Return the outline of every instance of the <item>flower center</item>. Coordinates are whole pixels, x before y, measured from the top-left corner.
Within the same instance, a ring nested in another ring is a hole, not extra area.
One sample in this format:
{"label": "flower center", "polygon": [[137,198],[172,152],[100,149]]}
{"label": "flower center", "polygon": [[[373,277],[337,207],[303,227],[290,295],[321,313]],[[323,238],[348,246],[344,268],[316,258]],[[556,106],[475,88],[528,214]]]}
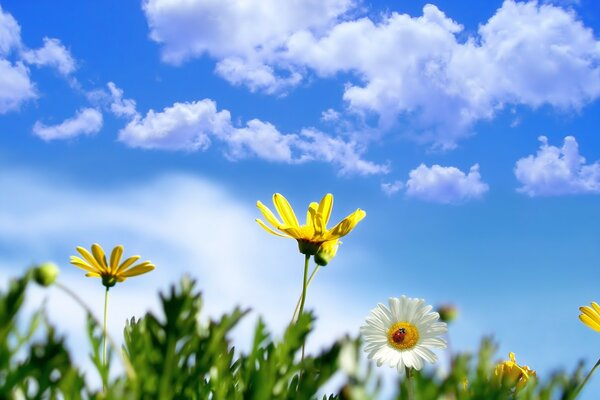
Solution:
{"label": "flower center", "polygon": [[414,347],[417,343],[419,339],[419,334],[418,329],[411,323],[404,321],[394,323],[389,329],[387,333],[388,343],[395,348],[401,350],[410,349]]}

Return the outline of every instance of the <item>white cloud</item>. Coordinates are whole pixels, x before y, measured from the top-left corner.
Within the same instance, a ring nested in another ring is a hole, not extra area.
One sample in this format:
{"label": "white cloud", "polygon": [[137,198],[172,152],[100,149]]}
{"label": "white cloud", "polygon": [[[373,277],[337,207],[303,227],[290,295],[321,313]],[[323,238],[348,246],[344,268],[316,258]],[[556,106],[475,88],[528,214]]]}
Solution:
{"label": "white cloud", "polygon": [[232,83],[248,85],[249,89],[275,93],[298,84],[301,76],[314,71],[321,77],[331,77],[343,71],[357,78],[346,84],[343,97],[347,105],[346,111],[366,116],[376,115],[380,129],[389,129],[400,120],[406,120],[420,141],[430,142],[441,148],[453,148],[460,139],[470,135],[476,122],[491,118],[508,104],[536,107],[550,105],[560,109],[577,109],[600,96],[600,44],[590,28],[583,25],[573,11],[547,4],[506,0],[491,18],[480,26],[476,34],[464,40],[462,26],[431,4],[424,6],[422,16],[416,17],[394,12],[384,15],[378,21],[368,18],[343,19],[344,12],[359,11],[351,1],[261,1],[236,2],[148,0],[143,4],[153,39],[162,45],[163,57],[168,62],[179,63],[190,57],[208,54],[218,61],[217,71]]}
{"label": "white cloud", "polygon": [[40,66],[47,66],[55,68],[63,75],[66,76],[75,71],[76,67],[75,61],[68,50],[61,44],[60,40],[44,37],[44,47],[34,50],[26,50],[22,52],[21,56],[23,60],[29,64]]}
{"label": "white cloud", "polygon": [[322,112],[321,117],[321,121],[326,122],[333,122],[339,120],[340,116],[340,113],[333,109],[330,108]]}
{"label": "white cloud", "polygon": [[20,26],[11,14],[4,13],[0,4],[0,56],[3,56],[9,53],[12,49],[21,47]]}
{"label": "white cloud", "polygon": [[166,62],[177,64],[191,57],[200,56],[207,53],[216,58],[242,57],[250,60],[257,55],[267,56],[284,43],[291,33],[301,29],[325,29],[339,16],[351,7],[353,2],[349,0],[250,0],[242,2],[231,0],[198,0],[194,1],[176,0],[145,0],[142,5],[149,25],[151,38],[162,45],[162,57]]}
{"label": "white cloud", "polygon": [[0,58],[0,114],[19,109],[22,104],[28,100],[35,99],[37,95],[34,84],[30,81],[28,68],[20,62],[13,64],[7,60]]}
{"label": "white cloud", "polygon": [[190,151],[203,150],[210,147],[210,135],[222,135],[224,131],[230,129],[231,123],[230,115],[227,110],[217,111],[215,101],[205,99],[200,101],[181,103],[175,103],[170,107],[166,107],[162,112],[148,111],[145,117],[137,116],[124,128],[119,133],[119,140],[130,146],[149,149],[186,150]]}
{"label": "white cloud", "polygon": [[109,89],[112,100],[110,107],[111,112],[118,117],[133,117],[138,114],[136,110],[136,104],[135,100],[131,99],[123,99],[123,90],[117,87],[113,82],[109,82],[107,85]]}
{"label": "white cloud", "polygon": [[458,203],[482,197],[484,193],[488,191],[489,187],[486,183],[482,182],[478,163],[472,166],[468,174],[466,174],[454,167],[443,167],[439,165],[434,165],[430,168],[422,164],[409,173],[409,179],[406,184],[407,191],[406,192],[408,196],[431,202],[448,204],[449,203]]}
{"label": "white cloud", "polygon": [[532,197],[537,196],[545,196],[590,193],[600,193],[600,161],[586,165],[584,157],[580,155],[577,140],[572,136],[565,137],[563,146],[559,148],[555,146],[548,145],[548,138],[540,135],[539,139],[541,143],[536,155],[530,155],[517,161],[515,168],[515,176],[522,185],[518,190]]}
{"label": "white cloud", "polygon": [[381,189],[386,195],[390,196],[398,192],[404,188],[404,184],[402,181],[398,180],[397,181],[389,182],[382,182],[381,185]]}
{"label": "white cloud", "polygon": [[[17,110],[27,101],[37,98],[37,92],[35,86],[30,77],[30,72],[25,64],[30,64],[55,68],[63,75],[70,75],[76,68],[75,62],[68,50],[62,45],[58,39],[44,38],[44,46],[36,50],[27,49],[22,42],[20,32],[20,26],[12,15],[4,12],[0,5],[0,114]],[[76,80],[71,80],[72,85],[77,85]]]}
{"label": "white cloud", "polygon": [[[197,279],[205,299],[202,318],[215,317],[237,305],[252,307],[252,311],[232,337],[237,348],[247,348],[250,344],[254,321],[259,314],[265,318],[270,328],[278,337],[289,322],[299,293],[302,270],[302,259],[293,240],[284,240],[267,234],[253,221],[259,214],[254,201],[237,199],[226,188],[198,177],[186,175],[167,175],[144,183],[130,184],[124,187],[105,185],[101,188],[80,188],[55,176],[47,176],[12,170],[3,170],[0,174],[0,191],[11,195],[0,197],[0,243],[4,250],[0,256],[0,278],[17,274],[32,263],[52,259],[61,266],[61,282],[82,294],[97,316],[101,315],[103,291],[99,280],[84,277],[84,272],[68,264],[69,255],[75,254],[75,246],[81,245],[88,248],[96,241],[107,249],[119,243],[124,245],[126,254],[139,254],[145,259],[150,259],[157,267],[155,271],[117,285],[110,293],[109,331],[117,340],[121,338],[124,321],[132,316],[140,316],[148,309],[157,310],[157,289],[164,290],[187,272]],[[363,261],[349,255],[350,248],[356,250],[361,247],[350,236],[334,261],[344,269],[329,269],[317,278],[317,284],[310,287],[307,309],[316,309],[319,318],[308,346],[309,351],[315,351],[347,332],[356,334],[368,307],[361,303],[360,295],[349,298],[343,295],[345,291],[358,289],[351,285],[339,286],[339,277],[343,277],[347,270],[360,270]],[[84,315],[72,301],[56,289],[37,291],[34,300],[36,305],[46,302],[50,316],[69,337],[69,344],[76,347],[74,353],[78,362],[88,363],[88,347],[84,327]]]}
{"label": "white cloud", "polygon": [[329,162],[339,167],[338,173],[342,175],[349,174],[369,175],[378,174],[385,174],[389,172],[389,166],[387,163],[383,164],[379,164],[362,159],[361,154],[365,151],[359,144],[353,141],[347,141],[339,137],[332,137],[322,132],[312,129],[303,129],[300,134],[302,138],[296,145],[302,152],[300,159],[304,161],[312,160]]}
{"label": "white cloud", "polygon": [[272,124],[256,119],[248,121],[245,127],[235,127],[231,120],[231,116],[228,110],[218,111],[215,101],[208,99],[195,102],[176,103],[160,112],[150,111],[143,117],[137,114],[119,133],[119,140],[132,147],[152,149],[192,151],[205,150],[215,141],[223,145],[226,157],[233,160],[255,157],[272,162],[294,164],[314,161],[327,162],[339,167],[339,174],[360,174],[364,175],[386,173],[389,169],[387,165],[376,164],[362,159],[364,149],[355,142],[345,140],[340,137],[332,137],[313,129],[304,129],[298,134],[283,134]]}
{"label": "white cloud", "polygon": [[82,135],[90,135],[99,132],[103,124],[103,118],[101,113],[97,110],[93,108],[86,108],[78,111],[74,117],[66,119],[61,123],[57,125],[48,126],[38,121],[33,125],[33,133],[46,141],[60,139],[67,139]]}
{"label": "white cloud", "polygon": [[229,57],[219,62],[216,67],[215,71],[219,75],[235,86],[247,86],[252,92],[261,91],[270,94],[283,92],[287,89],[295,86],[301,82],[303,76],[299,73],[294,71],[289,72],[287,77],[282,76],[278,76],[272,67],[261,63],[253,64],[236,57]]}

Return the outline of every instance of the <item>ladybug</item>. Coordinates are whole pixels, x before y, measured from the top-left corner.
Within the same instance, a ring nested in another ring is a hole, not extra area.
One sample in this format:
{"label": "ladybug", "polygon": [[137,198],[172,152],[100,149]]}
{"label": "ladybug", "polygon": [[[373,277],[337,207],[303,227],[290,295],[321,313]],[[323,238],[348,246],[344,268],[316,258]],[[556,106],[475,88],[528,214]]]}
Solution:
{"label": "ladybug", "polygon": [[406,329],[404,328],[400,328],[394,332],[392,336],[392,340],[395,341],[393,342],[399,344],[403,342],[405,338],[406,334]]}

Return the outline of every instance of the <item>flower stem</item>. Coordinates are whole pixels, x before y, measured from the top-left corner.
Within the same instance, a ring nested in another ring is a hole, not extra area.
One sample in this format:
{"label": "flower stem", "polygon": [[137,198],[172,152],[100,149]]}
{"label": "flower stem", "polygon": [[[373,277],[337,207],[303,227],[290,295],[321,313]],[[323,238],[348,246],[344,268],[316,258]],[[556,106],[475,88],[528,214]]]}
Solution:
{"label": "flower stem", "polygon": [[[81,298],[74,292],[67,287],[63,285],[57,281],[54,285],[65,293],[73,299],[86,311],[89,316],[93,319],[97,326],[101,325],[100,321],[96,318],[93,312]],[[105,337],[109,341],[111,346],[116,352],[119,356],[121,360],[129,379],[133,381],[136,379],[136,375],[132,365],[129,360],[119,349],[115,342],[110,335],[107,334]]]}
{"label": "flower stem", "polygon": [[298,314],[296,316],[295,321],[296,323],[298,319],[304,310],[304,306],[306,297],[307,281],[308,270],[310,255],[305,255],[305,261],[303,277],[303,281],[302,292],[300,302],[300,306]]}
{"label": "flower stem", "polygon": [[583,388],[587,383],[593,374],[600,364],[600,359],[599,359],[589,372],[584,380],[578,387],[571,398],[571,399],[575,399]]}
{"label": "flower stem", "polygon": [[104,337],[103,346],[103,363],[105,367],[107,362],[107,360],[106,362],[107,354],[107,323],[108,303],[108,299],[109,287],[106,287],[104,305],[104,314],[103,333]]}
{"label": "flower stem", "polygon": [[[300,296],[297,302],[293,317],[291,322],[289,323],[291,324],[295,322],[298,316],[299,308],[300,310],[300,305],[302,300],[302,296]],[[307,286],[307,290],[310,285],[317,272],[318,272],[321,267],[320,265],[317,265],[313,271],[308,279]]]}
{"label": "flower stem", "polygon": [[413,369],[410,367],[405,366],[406,376],[407,399],[408,400],[414,400],[414,384],[413,373]]}

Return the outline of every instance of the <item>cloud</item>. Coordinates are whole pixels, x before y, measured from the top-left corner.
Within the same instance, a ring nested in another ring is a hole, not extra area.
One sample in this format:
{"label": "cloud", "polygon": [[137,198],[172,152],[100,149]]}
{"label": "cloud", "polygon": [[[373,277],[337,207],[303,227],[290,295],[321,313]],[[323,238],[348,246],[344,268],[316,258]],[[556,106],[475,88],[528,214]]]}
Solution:
{"label": "cloud", "polygon": [[55,68],[63,75],[66,76],[72,73],[76,70],[76,65],[75,61],[68,50],[61,44],[60,40],[44,37],[44,47],[34,50],[26,50],[22,52],[21,57],[26,63],[38,66],[47,66]]}
{"label": "cloud", "polygon": [[110,109],[115,116],[122,117],[132,117],[138,114],[136,110],[136,104],[135,100],[131,99],[123,99],[123,90],[117,87],[113,82],[109,82],[107,85],[111,94],[112,102],[110,105]]}
{"label": "cloud", "polygon": [[[126,281],[111,289],[109,331],[117,340],[121,338],[124,321],[132,316],[141,316],[147,309],[158,310],[156,294],[159,289],[164,290],[187,272],[196,279],[205,299],[202,318],[215,317],[237,305],[252,307],[252,311],[232,337],[237,348],[249,348],[255,318],[261,314],[278,337],[288,323],[299,294],[302,260],[294,240],[286,240],[266,234],[253,220],[259,215],[254,201],[238,199],[226,188],[197,176],[177,174],[164,175],[148,181],[129,184],[123,187],[112,185],[78,187],[60,177],[15,170],[3,170],[0,174],[0,192],[8,194],[0,197],[0,245],[4,250],[0,256],[0,278],[15,274],[32,263],[52,259],[61,266],[61,282],[79,293],[99,316],[102,310],[103,290],[99,280],[84,277],[85,273],[68,264],[69,256],[75,254],[75,247],[79,245],[89,248],[93,242],[99,242],[106,250],[119,243],[124,245],[126,254],[140,254],[144,260],[149,258],[157,267],[155,271]],[[308,345],[309,351],[314,351],[348,332],[356,334],[366,309],[359,296],[348,298],[343,294],[350,290],[358,290],[350,285],[340,286],[337,277],[345,275],[347,270],[360,270],[363,261],[350,257],[348,252],[361,246],[349,236],[335,261],[345,268],[325,272],[309,290],[307,309],[312,309],[318,304],[316,330]],[[32,307],[46,302],[51,320],[59,324],[62,332],[66,331],[78,363],[89,363],[83,314],[73,302],[55,289],[43,292],[38,289],[34,294]]]}
{"label": "cloud", "polygon": [[321,121],[326,122],[333,122],[339,120],[341,114],[333,109],[330,108],[322,112],[321,117]]}
{"label": "cloud", "polygon": [[33,133],[42,139],[47,141],[61,139],[67,139],[82,135],[90,135],[99,132],[103,124],[103,118],[101,113],[97,110],[93,108],[86,108],[78,111],[74,117],[66,119],[61,123],[57,125],[48,126],[38,121],[33,125]]}
{"label": "cloud", "polygon": [[[22,42],[19,24],[11,14],[4,12],[0,5],[0,114],[18,110],[26,102],[37,98],[38,96],[35,86],[30,77],[30,72],[26,64],[56,68],[62,75],[69,75],[75,70],[76,66],[75,62],[69,51],[62,45],[58,39],[44,38],[44,47],[34,50],[27,49]],[[77,84],[75,80],[71,80],[71,84]]]}
{"label": "cloud", "polygon": [[192,151],[205,149],[210,147],[210,135],[222,135],[224,130],[230,129],[231,125],[230,113],[226,110],[217,112],[215,101],[205,99],[200,101],[181,103],[174,103],[173,106],[164,108],[162,112],[148,111],[145,117],[137,116],[119,132],[119,140],[132,147],[151,149],[180,150]]}
{"label": "cloud", "polygon": [[244,127],[237,127],[232,124],[230,111],[226,110],[218,110],[215,101],[208,99],[193,102],[175,103],[159,112],[151,110],[145,116],[137,115],[119,132],[119,140],[131,147],[150,149],[190,151],[200,151],[208,149],[213,141],[220,144],[226,157],[232,161],[255,157],[267,161],[294,164],[316,161],[327,162],[339,167],[339,174],[356,174],[365,175],[386,173],[390,167],[384,164],[378,164],[362,159],[364,148],[354,141],[328,135],[315,129],[304,129],[298,134],[283,134],[272,124],[256,119],[249,120]]}
{"label": "cloud", "polygon": [[187,59],[205,54],[222,59],[234,56],[249,59],[258,55],[266,57],[282,45],[291,33],[303,29],[323,30],[354,4],[351,0],[292,0],[288,1],[272,0],[251,0],[244,2],[232,0],[217,1],[213,0],[195,1],[144,0],[142,5],[150,30],[150,37],[162,46],[162,57],[164,61],[174,64],[179,64]]}
{"label": "cloud", "polygon": [[522,185],[517,190],[531,197],[540,196],[548,196],[591,193],[600,193],[600,161],[586,165],[584,157],[580,155],[577,140],[572,136],[566,136],[562,148],[549,145],[547,137],[541,135],[538,139],[541,143],[536,155],[530,155],[517,161],[514,172],[517,179]]}
{"label": "cloud", "polygon": [[11,14],[3,12],[1,5],[0,6],[0,56],[4,56],[8,54],[11,50],[15,48],[19,48],[21,44],[20,27],[18,23]]}
{"label": "cloud", "polygon": [[397,181],[391,182],[382,182],[381,185],[381,189],[386,195],[390,196],[398,192],[404,188],[404,184],[402,181],[398,180]]}
{"label": "cloud", "polygon": [[234,86],[246,86],[252,92],[260,91],[269,94],[285,92],[286,89],[296,86],[301,82],[303,76],[299,73],[294,71],[289,72],[287,76],[278,75],[272,67],[261,63],[253,64],[236,57],[230,57],[221,61],[216,65],[215,72]]}
{"label": "cloud", "polygon": [[488,191],[489,187],[486,183],[482,182],[478,163],[472,166],[468,174],[466,174],[454,167],[443,167],[439,165],[434,165],[430,168],[422,164],[409,173],[409,179],[406,184],[407,191],[406,192],[408,196],[431,202],[447,204],[464,202],[470,200],[480,198]]}
{"label": "cloud", "polygon": [[147,0],[143,5],[153,40],[160,43],[164,61],[178,64],[189,58],[207,54],[217,60],[217,72],[234,85],[244,84],[253,90],[275,93],[298,84],[301,78],[313,72],[322,78],[329,78],[343,72],[351,77],[345,86],[343,98],[346,103],[346,113],[365,117],[376,116],[379,130],[390,130],[399,122],[407,122],[415,139],[446,149],[453,148],[459,140],[472,134],[476,123],[493,117],[507,105],[522,105],[534,108],[547,105],[560,109],[577,109],[600,97],[600,42],[594,38],[593,31],[578,20],[574,11],[547,4],[506,0],[488,21],[480,25],[477,33],[465,39],[462,25],[448,17],[434,5],[426,4],[420,17],[394,12],[385,14],[378,20],[365,17],[349,18],[350,12],[359,13],[356,1],[269,1],[259,7],[252,1],[244,3],[205,1],[188,2],[157,0]]}
{"label": "cloud", "polygon": [[35,99],[37,95],[34,84],[30,81],[28,68],[20,62],[12,63],[7,60],[0,58],[0,114],[19,109],[22,104],[28,100]]}

